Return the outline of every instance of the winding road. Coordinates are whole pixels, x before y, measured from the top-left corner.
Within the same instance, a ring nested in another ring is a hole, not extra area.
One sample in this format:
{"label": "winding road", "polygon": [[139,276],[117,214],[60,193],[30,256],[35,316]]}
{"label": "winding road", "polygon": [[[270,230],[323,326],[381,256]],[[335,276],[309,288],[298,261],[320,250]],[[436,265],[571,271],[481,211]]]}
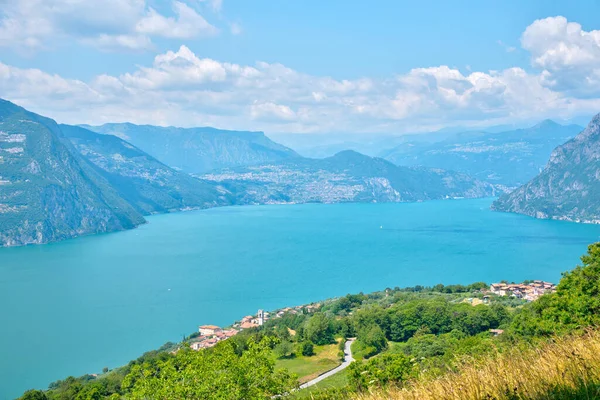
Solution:
{"label": "winding road", "polygon": [[352,356],[351,345],[354,342],[355,338],[351,338],[345,342],[344,355],[344,359],[341,365],[331,370],[326,372],[311,380],[301,385],[300,385],[299,389],[304,389],[312,386],[333,375],[343,370],[349,366],[354,360]]}

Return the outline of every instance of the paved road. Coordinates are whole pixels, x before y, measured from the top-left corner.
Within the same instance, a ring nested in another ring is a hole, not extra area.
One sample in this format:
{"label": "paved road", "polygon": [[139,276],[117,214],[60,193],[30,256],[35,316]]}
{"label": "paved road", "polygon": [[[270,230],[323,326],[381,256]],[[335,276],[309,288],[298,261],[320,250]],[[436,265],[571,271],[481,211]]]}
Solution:
{"label": "paved road", "polygon": [[344,360],[341,365],[321,375],[316,378],[305,383],[300,385],[299,389],[304,389],[314,385],[331,376],[341,371],[349,366],[354,360],[352,356],[351,345],[355,339],[353,338],[346,341],[345,346],[344,352],[345,356],[344,355]]}

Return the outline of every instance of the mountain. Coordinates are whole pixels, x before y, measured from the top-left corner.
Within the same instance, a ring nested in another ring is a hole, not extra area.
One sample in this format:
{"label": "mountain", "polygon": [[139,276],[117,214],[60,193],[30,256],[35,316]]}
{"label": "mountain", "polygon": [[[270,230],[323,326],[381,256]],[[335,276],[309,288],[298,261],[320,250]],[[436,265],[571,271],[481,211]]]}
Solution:
{"label": "mountain", "polygon": [[99,173],[117,190],[120,196],[128,202],[139,212],[146,215],[184,209],[213,207],[219,205],[225,205],[230,203],[225,192],[212,183],[198,180],[185,173],[177,171],[163,164],[151,156],[122,139],[115,136],[99,134],[77,126],[60,125],[61,130],[66,138],[70,141],[80,154],[94,165]]}
{"label": "mountain", "polygon": [[107,232],[132,228],[145,222],[143,216],[117,193],[106,179],[65,140],[59,126],[52,120],[27,111],[7,101],[0,100],[0,246],[18,245],[49,242],[92,233]]}
{"label": "mountain", "polygon": [[378,154],[382,157],[398,165],[409,166],[423,166],[458,171],[488,182],[513,187],[523,184],[538,174],[545,164],[551,152],[555,147],[576,135],[582,128],[577,125],[563,126],[552,121],[546,120],[530,128],[494,133],[476,131],[453,134],[448,139],[433,143],[413,142],[404,143],[392,149]]}
{"label": "mountain", "polygon": [[377,156],[401,145],[407,143],[416,143],[429,144],[442,141],[450,138],[453,134],[446,132],[427,132],[429,133],[407,134],[400,135],[369,133],[371,134],[358,133],[294,134],[271,134],[270,136],[275,140],[295,150],[303,156],[311,158],[323,158],[330,157],[344,150],[352,150],[373,157]]}
{"label": "mountain", "polygon": [[300,158],[254,166],[241,167],[214,172],[199,176],[203,179],[219,182],[225,186],[237,185],[238,202],[247,203],[295,203],[318,202],[325,203],[348,202],[394,202],[417,201],[458,197],[484,197],[498,195],[501,191],[489,183],[484,183],[463,174],[435,169],[400,167],[380,158],[374,158],[352,151],[343,151],[331,157],[323,159]]}
{"label": "mountain", "polygon": [[299,156],[293,150],[272,141],[261,132],[229,131],[206,127],[195,128],[162,127],[146,125],[141,126],[128,123],[108,124],[100,126],[82,126],[85,128],[100,133],[118,136],[134,145],[169,166],[190,173],[203,173],[211,170],[244,165],[249,165],[280,160]]}
{"label": "mountain", "polygon": [[492,206],[495,210],[519,213],[541,218],[561,219],[582,222],[591,222],[600,223],[600,156],[600,113],[594,117],[585,130],[575,137],[553,151],[545,168],[537,177],[509,194],[500,197]]}

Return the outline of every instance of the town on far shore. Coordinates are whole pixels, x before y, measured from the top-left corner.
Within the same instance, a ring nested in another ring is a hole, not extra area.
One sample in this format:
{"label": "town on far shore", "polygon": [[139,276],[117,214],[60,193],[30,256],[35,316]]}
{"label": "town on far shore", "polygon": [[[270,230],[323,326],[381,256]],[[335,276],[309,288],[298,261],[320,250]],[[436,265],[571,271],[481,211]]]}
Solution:
{"label": "town on far shore", "polygon": [[281,318],[286,314],[313,313],[321,307],[321,303],[315,303],[311,304],[292,307],[288,307],[276,310],[271,313],[259,309],[256,315],[250,315],[243,317],[240,321],[236,321],[231,327],[224,329],[215,325],[205,325],[199,326],[197,333],[192,335],[190,341],[190,349],[197,350],[213,347],[220,341],[233,337],[241,331],[247,329],[256,328],[263,325],[267,321],[272,318]]}
{"label": "town on far shore", "polygon": [[[249,315],[236,322],[228,328],[224,328],[214,325],[205,325],[199,326],[198,332],[192,335],[189,341],[191,350],[199,350],[212,347],[221,341],[233,337],[242,330],[260,327],[267,321],[272,318],[281,318],[286,314],[313,313],[321,307],[321,302],[293,307],[288,307],[276,310],[270,313],[259,309],[256,315]],[[506,282],[494,283],[490,285],[489,290],[484,288],[480,291],[484,295],[482,300],[474,299],[469,299],[473,305],[480,304],[486,304],[490,302],[490,293],[499,296],[510,296],[527,301],[535,301],[542,295],[548,293],[556,292],[556,285],[552,283],[539,280],[533,280],[531,281],[525,281],[519,284]],[[493,329],[489,331],[496,336],[504,332],[499,329]]]}

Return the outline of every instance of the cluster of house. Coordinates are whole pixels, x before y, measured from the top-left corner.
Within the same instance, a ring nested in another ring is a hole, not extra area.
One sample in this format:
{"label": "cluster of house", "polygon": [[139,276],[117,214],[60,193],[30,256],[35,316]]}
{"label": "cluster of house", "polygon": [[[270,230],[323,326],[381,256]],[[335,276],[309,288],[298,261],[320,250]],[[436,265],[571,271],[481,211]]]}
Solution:
{"label": "cluster of house", "polygon": [[[261,326],[271,318],[271,314],[262,310],[258,310],[256,316],[247,315],[236,323],[229,329],[223,329],[214,325],[204,325],[199,327],[199,335],[191,340],[190,347],[194,350],[198,350],[215,346],[220,341],[225,340],[238,334],[241,330],[255,328]],[[315,312],[321,305],[319,304],[312,304],[310,305],[284,308],[273,313],[273,318],[282,318],[286,313],[293,314],[297,314],[305,310],[309,313]]]}
{"label": "cluster of house", "polygon": [[200,335],[198,336],[191,342],[190,347],[194,350],[198,350],[212,347],[221,341],[229,338],[236,335],[239,331],[235,329],[231,329],[225,330],[217,326],[213,325],[204,325],[199,327],[199,331]]}
{"label": "cluster of house", "polygon": [[551,293],[556,290],[556,286],[552,283],[539,280],[535,280],[530,283],[513,284],[503,283],[493,283],[490,287],[490,292],[500,296],[512,296],[520,299],[524,299],[530,301],[534,301],[542,295],[546,293]]}

